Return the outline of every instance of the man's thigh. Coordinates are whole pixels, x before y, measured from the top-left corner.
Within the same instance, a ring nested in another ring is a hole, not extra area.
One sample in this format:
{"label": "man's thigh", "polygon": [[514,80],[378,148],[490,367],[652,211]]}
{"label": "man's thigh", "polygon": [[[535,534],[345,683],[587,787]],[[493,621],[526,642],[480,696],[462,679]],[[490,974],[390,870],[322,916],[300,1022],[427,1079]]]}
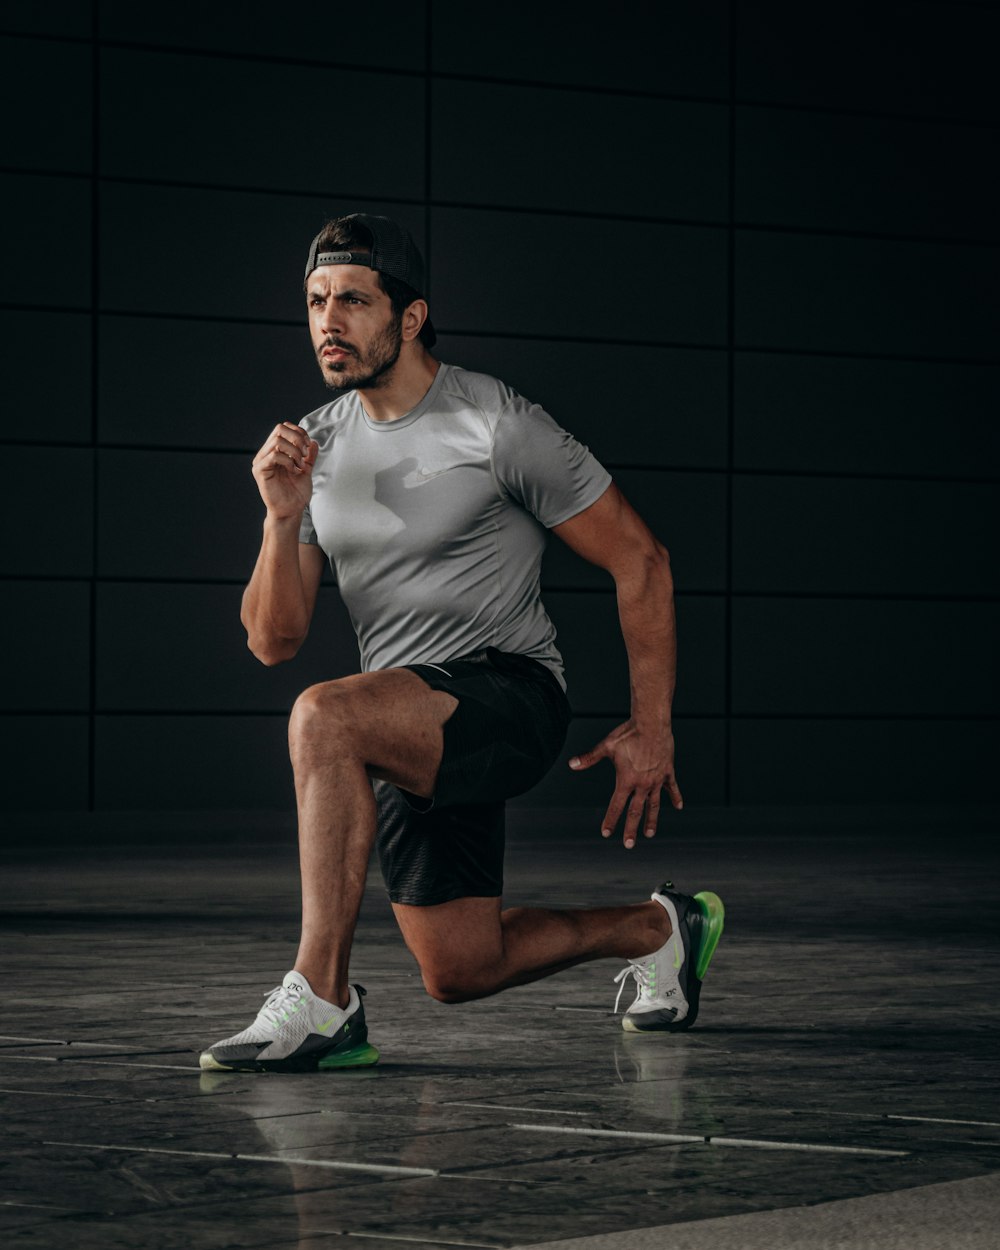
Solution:
{"label": "man's thigh", "polygon": [[447,691],[435,690],[414,673],[403,668],[356,675],[312,686],[297,699],[290,730],[294,745],[298,739],[302,750],[334,750],[345,746],[354,754],[360,755],[370,776],[390,782],[422,798],[432,795],[443,752],[443,727],[459,703]]}

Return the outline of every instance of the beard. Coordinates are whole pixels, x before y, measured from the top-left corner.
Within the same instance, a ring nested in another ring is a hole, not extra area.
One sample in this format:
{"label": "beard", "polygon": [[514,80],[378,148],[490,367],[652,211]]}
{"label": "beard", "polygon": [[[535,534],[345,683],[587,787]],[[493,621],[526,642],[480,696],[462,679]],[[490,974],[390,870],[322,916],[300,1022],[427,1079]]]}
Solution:
{"label": "beard", "polygon": [[387,384],[390,372],[398,361],[402,345],[401,316],[393,315],[385,328],[376,335],[364,349],[360,350],[343,340],[333,337],[326,338],[317,350],[318,354],[326,347],[337,347],[349,353],[348,358],[325,363],[320,355],[319,361],[325,384],[329,389],[340,392],[358,389],[373,389]]}

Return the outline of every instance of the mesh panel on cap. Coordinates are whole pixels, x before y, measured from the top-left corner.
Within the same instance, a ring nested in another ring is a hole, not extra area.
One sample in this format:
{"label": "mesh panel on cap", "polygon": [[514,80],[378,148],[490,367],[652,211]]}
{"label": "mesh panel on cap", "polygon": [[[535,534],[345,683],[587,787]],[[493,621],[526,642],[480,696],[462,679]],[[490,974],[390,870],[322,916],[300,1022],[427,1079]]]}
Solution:
{"label": "mesh panel on cap", "polygon": [[371,231],[373,238],[373,267],[408,284],[420,293],[423,289],[424,281],[422,260],[415,246],[406,231],[391,219],[363,214],[356,214],[358,221]]}

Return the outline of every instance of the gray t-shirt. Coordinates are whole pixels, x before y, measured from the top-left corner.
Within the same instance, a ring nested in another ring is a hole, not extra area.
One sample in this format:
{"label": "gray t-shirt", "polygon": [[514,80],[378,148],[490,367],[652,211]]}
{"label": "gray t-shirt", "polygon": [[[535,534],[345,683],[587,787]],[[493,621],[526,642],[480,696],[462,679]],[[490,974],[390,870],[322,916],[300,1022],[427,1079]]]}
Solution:
{"label": "gray t-shirt", "polygon": [[299,423],[319,443],[311,502],[303,518],[299,541],[319,545],[327,555],[358,636],[364,671],[417,663],[440,663],[491,646],[529,656],[547,665],[563,684],[561,658],[555,646],[555,630],[539,598],[539,571],[547,531],[595,503],[612,479],[591,454],[544,411],[495,378],[442,363],[427,394],[411,412],[394,421],[376,422],[366,416],[358,392],[351,392],[313,412]]}

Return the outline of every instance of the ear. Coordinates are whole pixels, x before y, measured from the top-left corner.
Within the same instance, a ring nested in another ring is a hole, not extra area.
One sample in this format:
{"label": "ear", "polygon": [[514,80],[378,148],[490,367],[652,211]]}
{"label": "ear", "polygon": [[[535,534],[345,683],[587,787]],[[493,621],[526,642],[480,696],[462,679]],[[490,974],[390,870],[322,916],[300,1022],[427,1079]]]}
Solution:
{"label": "ear", "polygon": [[409,342],[416,340],[428,316],[428,306],[426,301],[422,299],[417,299],[404,310],[402,317],[402,336],[404,341]]}

